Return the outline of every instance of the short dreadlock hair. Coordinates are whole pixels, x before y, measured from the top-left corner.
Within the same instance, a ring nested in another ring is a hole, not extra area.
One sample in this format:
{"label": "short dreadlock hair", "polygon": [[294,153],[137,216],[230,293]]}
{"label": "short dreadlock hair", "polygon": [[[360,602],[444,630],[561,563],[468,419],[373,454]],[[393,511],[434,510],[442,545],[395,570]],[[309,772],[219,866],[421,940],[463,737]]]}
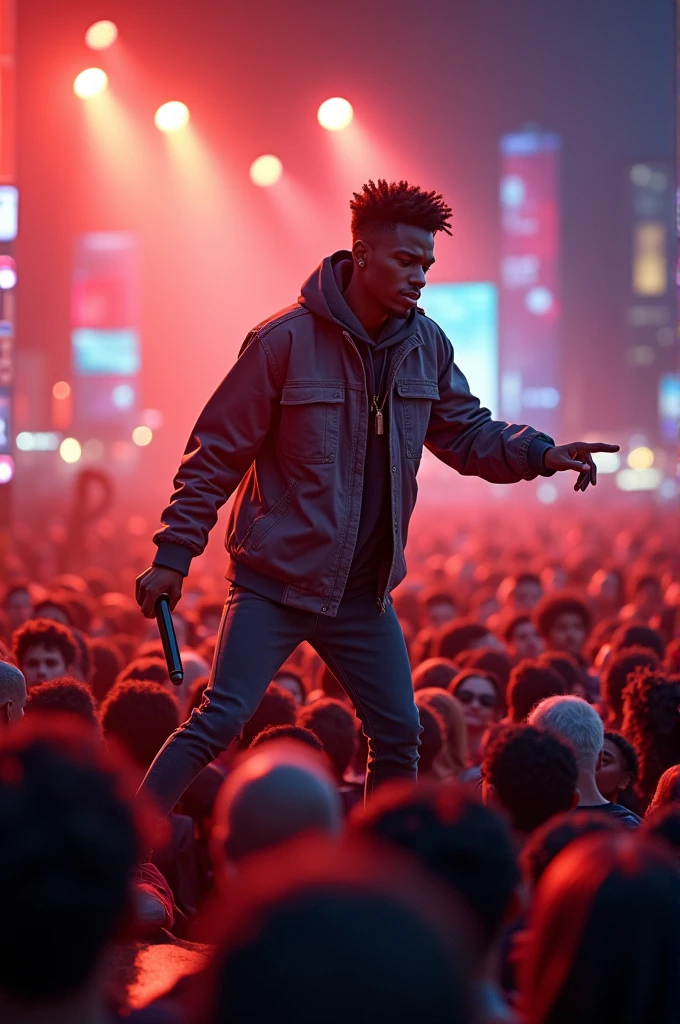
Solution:
{"label": "short dreadlock hair", "polygon": [[371,180],[364,184],[360,193],[354,193],[349,205],[352,213],[351,228],[354,237],[366,227],[388,227],[399,223],[417,226],[433,233],[443,231],[451,236],[450,221],[452,210],[444,201],[442,195],[433,191],[425,192],[419,186],[411,185],[406,181],[388,183],[386,179],[378,179],[377,183]]}

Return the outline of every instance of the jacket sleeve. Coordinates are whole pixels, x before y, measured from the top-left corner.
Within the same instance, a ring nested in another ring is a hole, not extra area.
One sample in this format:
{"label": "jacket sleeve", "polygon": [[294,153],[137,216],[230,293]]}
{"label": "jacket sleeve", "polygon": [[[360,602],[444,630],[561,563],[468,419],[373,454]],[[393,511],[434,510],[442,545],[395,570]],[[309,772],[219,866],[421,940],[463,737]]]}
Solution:
{"label": "jacket sleeve", "polygon": [[439,400],[433,403],[425,444],[436,457],[463,475],[476,475],[494,483],[512,483],[523,479],[530,480],[539,475],[550,476],[554,473],[545,469],[542,462],[546,450],[554,445],[553,439],[529,426],[513,424],[493,420],[489,410],[481,406],[479,399],[471,394],[467,380],[454,361],[453,349],[449,340],[441,332],[441,340],[445,346],[443,360],[438,382],[440,395]]}
{"label": "jacket sleeve", "polygon": [[220,508],[229,498],[254,460],[269,430],[281,391],[278,371],[270,350],[254,331],[250,333],[236,362],[201,413],[189,439],[178,471],[174,480],[174,493],[161,518],[162,526],[153,539],[159,548],[153,564],[176,569],[186,575],[192,558],[203,552]]}

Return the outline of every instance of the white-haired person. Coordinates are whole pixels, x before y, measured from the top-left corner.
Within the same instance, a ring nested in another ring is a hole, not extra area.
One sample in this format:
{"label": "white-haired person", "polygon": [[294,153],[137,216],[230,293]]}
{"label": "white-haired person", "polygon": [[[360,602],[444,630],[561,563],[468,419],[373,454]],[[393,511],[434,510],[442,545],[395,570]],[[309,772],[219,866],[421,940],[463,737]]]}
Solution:
{"label": "white-haired person", "polygon": [[629,828],[637,828],[641,823],[641,819],[626,807],[606,800],[597,788],[596,773],[601,763],[604,740],[604,725],[595,708],[582,698],[571,695],[549,697],[543,700],[533,709],[528,717],[528,724],[549,731],[570,743],[575,753],[579,771],[578,781],[579,799],[577,810],[600,811],[610,814]]}

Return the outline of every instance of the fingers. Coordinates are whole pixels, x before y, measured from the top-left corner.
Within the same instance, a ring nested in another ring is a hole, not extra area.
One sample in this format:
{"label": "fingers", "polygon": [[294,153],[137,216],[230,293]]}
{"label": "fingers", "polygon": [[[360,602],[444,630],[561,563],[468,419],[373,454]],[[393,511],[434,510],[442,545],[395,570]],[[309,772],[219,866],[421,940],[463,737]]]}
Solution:
{"label": "fingers", "polygon": [[173,612],[181,597],[181,587],[174,586],[170,588],[168,596],[170,609]]}
{"label": "fingers", "polygon": [[585,491],[587,488],[590,481],[590,470],[585,471],[581,472],[574,486],[574,491]]}
{"label": "fingers", "polygon": [[620,446],[602,443],[590,443],[580,442],[575,445],[569,446],[585,452],[592,452],[596,453],[601,452],[615,453],[620,450]]}
{"label": "fingers", "polygon": [[155,595],[150,591],[143,587],[142,594],[142,601],[141,606],[142,614],[147,618],[151,619],[155,617]]}
{"label": "fingers", "polygon": [[580,473],[587,471],[590,472],[590,465],[584,460],[572,460],[565,460],[561,468],[565,470],[570,469]]}

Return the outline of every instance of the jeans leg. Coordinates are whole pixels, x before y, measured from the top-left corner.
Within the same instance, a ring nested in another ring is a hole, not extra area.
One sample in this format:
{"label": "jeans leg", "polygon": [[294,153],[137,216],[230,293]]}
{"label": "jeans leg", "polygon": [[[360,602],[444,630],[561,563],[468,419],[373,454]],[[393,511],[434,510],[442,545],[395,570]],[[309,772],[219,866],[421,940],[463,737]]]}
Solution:
{"label": "jeans leg", "polygon": [[376,785],[390,778],[416,779],[417,773],[418,751],[421,728],[414,698],[410,666],[403,634],[395,612],[391,606],[381,615],[374,599],[361,597],[342,604],[335,620],[318,618],[316,627],[309,641],[340,681],[353,703],[368,740],[369,751],[365,794],[370,797]]}
{"label": "jeans leg", "polygon": [[256,710],[268,685],[277,671],[298,645],[310,635],[317,617],[313,614],[286,608],[243,588],[232,585],[222,618],[210,680],[201,705],[169,738],[156,756],[142,784],[142,790],[151,794],[164,815],[169,813],[198,773],[218,755],[237,736]]}

